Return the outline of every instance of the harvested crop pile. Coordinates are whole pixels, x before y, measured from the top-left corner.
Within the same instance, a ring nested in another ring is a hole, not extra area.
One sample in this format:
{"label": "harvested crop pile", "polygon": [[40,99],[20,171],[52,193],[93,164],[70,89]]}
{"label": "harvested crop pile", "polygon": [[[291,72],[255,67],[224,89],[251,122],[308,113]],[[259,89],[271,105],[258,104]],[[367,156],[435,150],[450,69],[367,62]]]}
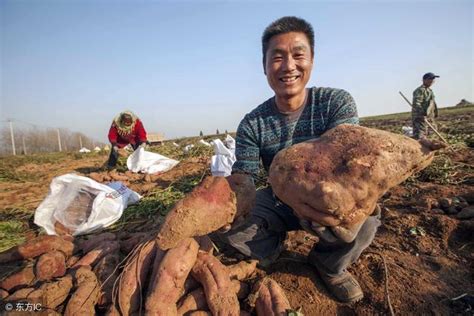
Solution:
{"label": "harvested crop pile", "polygon": [[[23,261],[21,267],[0,281],[0,296],[12,302],[20,302],[39,303],[50,312],[68,315],[89,315],[94,313],[112,315],[190,315],[194,314],[223,315],[241,315],[240,302],[244,306],[249,293],[250,284],[245,283],[255,275],[257,260],[243,261],[225,266],[213,254],[214,246],[208,235],[183,239],[174,247],[167,250],[160,249],[153,234],[148,233],[138,234],[120,233],[119,237],[109,232],[85,237],[76,237],[70,247],[66,247],[69,257],[59,250],[53,250],[39,255],[38,250],[33,255],[37,257]],[[126,241],[137,236],[141,239],[131,251],[126,253],[120,251],[120,238]],[[31,246],[30,241],[15,249],[24,249]],[[61,245],[61,239],[53,238],[49,240]],[[44,243],[44,238],[35,238],[37,242]]]}
{"label": "harvested crop pile", "polygon": [[275,156],[269,171],[269,180],[276,195],[293,209],[299,218],[325,226],[330,226],[333,233],[341,239],[349,242],[353,240],[356,234],[354,234],[374,209],[377,201],[388,189],[402,182],[414,173],[428,167],[434,156],[433,149],[440,149],[428,141],[422,143],[407,137],[380,130],[344,124],[331,129],[319,138],[294,145],[281,151]]}

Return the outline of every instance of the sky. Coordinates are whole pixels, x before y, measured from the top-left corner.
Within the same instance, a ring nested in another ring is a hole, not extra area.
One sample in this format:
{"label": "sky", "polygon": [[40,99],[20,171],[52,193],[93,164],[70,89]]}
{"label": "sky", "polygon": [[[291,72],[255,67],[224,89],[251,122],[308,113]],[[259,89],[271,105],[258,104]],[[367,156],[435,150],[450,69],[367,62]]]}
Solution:
{"label": "sky", "polygon": [[215,133],[216,129],[234,131],[244,115],[273,95],[263,73],[260,38],[265,27],[277,18],[287,15],[302,17],[312,24],[315,31],[315,54],[314,67],[309,86],[342,88],[351,93],[357,104],[360,117],[407,111],[409,107],[397,92],[402,91],[410,100],[413,90],[419,86],[423,73],[432,72],[440,75],[433,87],[439,107],[453,106],[462,99],[473,100],[474,82],[473,68],[474,62],[474,1],[270,1],[183,1],[41,0],[0,0],[0,122],[11,119],[45,126],[67,128],[105,142],[112,118],[123,109],[130,109],[140,117],[149,133],[160,132],[169,138]]}

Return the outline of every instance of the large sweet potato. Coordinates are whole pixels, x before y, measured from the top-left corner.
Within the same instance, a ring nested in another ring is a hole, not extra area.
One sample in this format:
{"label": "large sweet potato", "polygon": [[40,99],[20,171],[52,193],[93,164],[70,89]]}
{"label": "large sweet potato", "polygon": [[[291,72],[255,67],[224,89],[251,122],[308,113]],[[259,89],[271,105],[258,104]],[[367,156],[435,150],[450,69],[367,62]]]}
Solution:
{"label": "large sweet potato", "polygon": [[80,267],[74,274],[74,281],[76,290],[72,295],[67,304],[64,315],[69,316],[76,315],[80,316],[85,315],[95,315],[95,304],[97,303],[99,296],[99,284],[95,274],[88,268],[84,267]]}
{"label": "large sweet potato", "polygon": [[2,280],[0,282],[0,288],[1,288],[9,292],[32,284],[35,279],[34,269],[33,265],[30,264],[18,270],[13,272]]}
{"label": "large sweet potato", "polygon": [[134,255],[129,258],[124,269],[118,279],[118,299],[119,309],[122,315],[130,315],[140,310],[142,298],[145,296],[144,291],[147,279],[156,251],[156,244],[154,240],[147,241],[136,248]]}
{"label": "large sweet potato", "polygon": [[236,316],[239,315],[240,306],[232,283],[229,277],[227,269],[217,258],[205,252],[199,252],[197,261],[192,270],[193,277],[201,283],[204,288],[208,305],[213,315],[232,315]]}
{"label": "large sweet potato", "polygon": [[177,247],[168,250],[159,264],[159,268],[153,281],[153,285],[148,291],[148,295],[146,301],[146,313],[150,315],[155,315],[168,316],[177,315],[177,308],[176,304],[182,293],[185,280],[196,261],[199,245],[194,239],[189,238],[180,242]]}
{"label": "large sweet potato", "polygon": [[118,271],[118,266],[120,262],[120,255],[116,252],[114,253],[110,253],[104,256],[96,265],[93,270],[97,277],[101,286],[100,289],[100,294],[98,304],[99,307],[104,308],[108,306],[112,301],[113,286],[119,274]]}
{"label": "large sweet potato", "polygon": [[191,192],[186,195],[184,199],[180,200],[176,204],[168,214],[160,228],[157,238],[157,242],[160,248],[164,250],[175,247],[180,241],[188,237],[201,236],[217,230],[222,227],[232,222],[236,213],[236,197],[229,184],[224,177],[216,177],[208,176]]}
{"label": "large sweet potato", "polygon": [[299,218],[325,226],[330,226],[333,233],[341,239],[349,242],[355,239],[354,228],[359,228],[374,209],[377,201],[387,190],[403,181],[415,172],[421,170],[430,164],[433,158],[432,147],[404,136],[384,131],[359,126],[343,124],[331,129],[319,138],[294,145],[281,151],[275,156],[269,171],[269,181],[276,195],[293,209]]}
{"label": "large sweet potato", "polygon": [[66,272],[66,261],[65,256],[62,252],[58,251],[53,251],[44,254],[40,256],[36,264],[35,269],[35,274],[37,279],[43,281],[49,280],[53,278],[63,276]]}
{"label": "large sweet potato", "polygon": [[12,248],[3,253],[0,254],[0,263],[4,263],[19,260],[33,258],[37,257],[44,253],[50,252],[56,250],[63,252],[68,258],[73,253],[74,249],[74,243],[65,240],[57,236],[43,235],[36,238],[30,240],[18,246]]}
{"label": "large sweet potato", "polygon": [[282,288],[278,284],[277,282],[268,277],[261,280],[255,284],[253,292],[249,299],[250,304],[255,306],[256,311],[258,316],[286,316],[291,309],[290,304]]}

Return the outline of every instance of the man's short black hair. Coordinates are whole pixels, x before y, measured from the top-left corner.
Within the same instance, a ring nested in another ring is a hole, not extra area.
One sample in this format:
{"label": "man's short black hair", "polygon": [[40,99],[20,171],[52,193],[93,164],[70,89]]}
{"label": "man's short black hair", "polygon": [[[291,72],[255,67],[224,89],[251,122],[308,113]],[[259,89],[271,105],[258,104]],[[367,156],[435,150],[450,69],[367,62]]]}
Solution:
{"label": "man's short black hair", "polygon": [[269,25],[265,30],[262,36],[262,44],[263,62],[265,65],[266,59],[266,54],[268,47],[269,42],[272,37],[281,34],[292,32],[300,32],[305,34],[310,44],[311,50],[312,55],[314,55],[314,32],[311,24],[303,19],[293,16],[286,16],[276,20]]}

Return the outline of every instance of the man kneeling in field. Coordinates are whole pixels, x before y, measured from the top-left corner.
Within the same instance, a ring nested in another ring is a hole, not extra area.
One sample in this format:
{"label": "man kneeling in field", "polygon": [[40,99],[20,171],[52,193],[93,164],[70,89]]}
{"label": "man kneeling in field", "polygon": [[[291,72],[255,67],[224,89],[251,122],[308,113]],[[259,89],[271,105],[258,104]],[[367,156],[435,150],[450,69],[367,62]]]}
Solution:
{"label": "man kneeling in field", "polygon": [[[236,139],[236,154],[237,160],[233,167],[233,173],[243,173],[253,177],[258,174],[260,159],[267,172],[275,155],[281,150],[294,144],[318,137],[331,128],[344,123],[355,124],[359,122],[355,102],[349,93],[340,89],[317,87],[306,88],[313,67],[314,55],[314,33],[311,25],[303,19],[292,17],[283,17],[270,24],[263,33],[262,46],[264,72],[275,96],[267,100],[245,116],[238,127]],[[363,293],[356,279],[346,270],[349,265],[357,260],[363,250],[370,245],[380,224],[379,216],[370,216],[358,231],[354,232],[353,242],[347,243],[337,238],[328,227],[320,227],[317,231],[312,229],[313,225],[298,218],[290,207],[281,202],[273,193],[272,187],[257,191],[256,203],[248,217],[243,222],[236,222],[229,231],[217,234],[218,238],[244,254],[260,260],[263,265],[273,262],[280,254],[287,231],[306,229],[319,236],[319,241],[310,252],[308,260],[316,269],[329,290],[341,302],[354,302],[363,298]]]}

